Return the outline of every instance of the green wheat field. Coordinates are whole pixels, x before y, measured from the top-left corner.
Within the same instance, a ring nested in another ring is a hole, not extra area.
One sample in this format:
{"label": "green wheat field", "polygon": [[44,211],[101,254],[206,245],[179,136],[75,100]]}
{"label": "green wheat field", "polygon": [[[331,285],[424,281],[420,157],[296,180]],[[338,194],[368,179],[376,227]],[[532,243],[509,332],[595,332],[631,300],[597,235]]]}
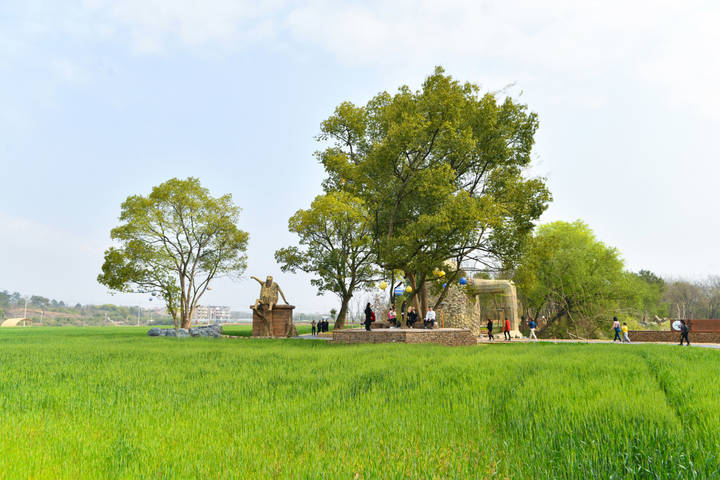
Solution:
{"label": "green wheat field", "polygon": [[[345,479],[364,478],[583,478],[720,478],[720,350],[654,345],[560,344],[506,344],[456,348],[428,345],[333,345],[323,341],[287,340],[147,338],[147,328],[36,328],[0,330],[0,478],[309,478]],[[232,334],[247,333],[247,327],[236,327]]]}

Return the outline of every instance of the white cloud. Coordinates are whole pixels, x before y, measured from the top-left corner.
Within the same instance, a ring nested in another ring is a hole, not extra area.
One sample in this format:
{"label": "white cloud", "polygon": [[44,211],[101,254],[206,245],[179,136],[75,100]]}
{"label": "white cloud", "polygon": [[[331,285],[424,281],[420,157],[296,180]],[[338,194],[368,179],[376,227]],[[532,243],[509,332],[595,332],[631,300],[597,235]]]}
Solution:
{"label": "white cloud", "polygon": [[[93,43],[115,42],[141,54],[158,54],[186,49],[200,55],[214,56],[260,46],[268,49],[291,47],[293,54],[302,58],[310,50],[329,52],[344,64],[388,72],[388,78],[427,73],[433,64],[449,65],[459,77],[498,80],[487,88],[496,88],[516,79],[524,89],[536,81],[544,83],[545,94],[601,106],[605,100],[588,92],[572,93],[599,77],[625,75],[658,90],[659,96],[712,115],[720,106],[720,96],[713,83],[720,73],[720,59],[714,51],[720,42],[720,3],[704,0],[673,1],[661,0],[628,2],[623,0],[538,2],[533,0],[482,1],[454,0],[413,0],[352,2],[275,0],[255,1],[223,0],[78,0],[60,3],[27,0],[6,6],[6,28],[0,30],[0,46],[0,57],[19,54],[27,44],[44,36],[69,36]],[[65,58],[60,66],[51,58],[52,68],[66,78],[77,78],[79,61]]]}
{"label": "white cloud", "polygon": [[149,53],[161,52],[179,45],[192,48],[207,47],[224,51],[247,47],[248,44],[274,37],[276,24],[271,20],[286,4],[282,0],[272,1],[262,1],[208,0],[201,2],[190,0],[127,0],[120,2],[109,0],[92,0],[84,3],[88,11],[96,21],[121,38],[126,37],[133,48],[140,52]]}
{"label": "white cloud", "polygon": [[69,83],[75,83],[73,84],[81,83],[87,79],[86,74],[81,67],[74,62],[70,60],[62,58],[63,59],[56,59],[51,62],[51,67],[61,79]]}

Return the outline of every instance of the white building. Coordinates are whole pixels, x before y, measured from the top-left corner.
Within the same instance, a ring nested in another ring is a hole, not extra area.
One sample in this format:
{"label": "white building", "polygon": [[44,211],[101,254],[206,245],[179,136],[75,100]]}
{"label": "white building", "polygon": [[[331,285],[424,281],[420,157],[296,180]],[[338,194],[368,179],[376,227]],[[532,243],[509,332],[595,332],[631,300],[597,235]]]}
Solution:
{"label": "white building", "polygon": [[211,306],[197,305],[194,315],[194,320],[198,322],[226,322],[230,320],[231,311],[231,307],[227,306]]}

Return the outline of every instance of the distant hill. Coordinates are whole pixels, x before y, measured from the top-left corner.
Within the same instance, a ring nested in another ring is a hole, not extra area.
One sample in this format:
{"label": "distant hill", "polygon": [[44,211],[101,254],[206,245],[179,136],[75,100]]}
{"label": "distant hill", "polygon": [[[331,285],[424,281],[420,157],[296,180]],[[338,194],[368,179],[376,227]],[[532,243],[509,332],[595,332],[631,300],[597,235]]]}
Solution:
{"label": "distant hill", "polygon": [[36,295],[25,296],[17,292],[11,293],[5,290],[0,292],[0,319],[5,318],[22,317],[25,313],[25,299],[28,298],[27,309],[27,317],[32,319],[34,325],[58,326],[63,325],[88,326],[113,325],[160,324],[173,324],[172,319],[163,308],[147,309],[136,307],[119,306],[111,304],[99,305],[87,305],[77,304],[73,306],[69,305],[64,302]]}

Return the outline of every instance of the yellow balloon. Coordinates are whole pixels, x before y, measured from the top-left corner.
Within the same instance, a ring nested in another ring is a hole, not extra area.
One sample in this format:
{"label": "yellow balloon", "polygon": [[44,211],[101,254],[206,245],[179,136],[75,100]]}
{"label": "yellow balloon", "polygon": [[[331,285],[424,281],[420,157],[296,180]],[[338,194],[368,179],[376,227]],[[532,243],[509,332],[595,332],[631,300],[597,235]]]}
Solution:
{"label": "yellow balloon", "polygon": [[407,293],[411,293],[413,290],[411,286],[407,286],[405,290]]}
{"label": "yellow balloon", "polygon": [[381,281],[378,286],[383,290],[385,290],[387,287],[387,283],[385,281]]}
{"label": "yellow balloon", "polygon": [[440,271],[439,274],[440,277],[444,277],[445,276],[445,272],[444,271]]}

